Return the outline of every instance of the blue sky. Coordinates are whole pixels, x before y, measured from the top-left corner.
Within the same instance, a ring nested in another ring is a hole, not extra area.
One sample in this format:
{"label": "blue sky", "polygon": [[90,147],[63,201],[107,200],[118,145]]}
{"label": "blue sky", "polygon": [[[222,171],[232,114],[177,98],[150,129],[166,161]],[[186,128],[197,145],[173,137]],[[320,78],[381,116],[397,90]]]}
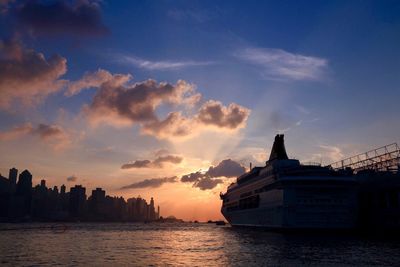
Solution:
{"label": "blue sky", "polygon": [[[148,191],[119,192],[119,188],[127,184],[163,176],[178,176],[215,166],[224,159],[230,158],[246,166],[251,162],[261,164],[267,158],[274,134],[285,132],[288,154],[306,161],[320,161],[326,163],[385,144],[399,141],[400,57],[400,3],[395,1],[100,1],[75,2],[35,1],[29,5],[23,1],[4,1],[0,14],[1,66],[11,64],[23,70],[18,78],[0,70],[0,96],[13,105],[0,104],[0,149],[10,157],[0,160],[0,172],[5,173],[14,163],[20,168],[31,168],[38,177],[47,177],[51,184],[66,183],[65,178],[73,174],[82,178],[78,180],[89,188],[99,184],[115,194],[144,194]],[[188,104],[189,99],[152,98],[150,106],[155,107],[153,120],[123,113],[123,101],[133,109],[141,102],[129,102],[130,96],[121,96],[121,103],[108,104],[96,109],[95,99],[106,101],[100,93],[104,85],[98,79],[116,79],[116,73],[133,76],[122,88],[136,90],[135,84],[151,79],[177,86],[178,80],[186,81],[185,94],[201,94],[201,99],[192,106]],[[47,83],[36,85],[29,71],[36,68],[24,68],[19,58],[7,50],[5,45],[10,39],[14,42],[10,47],[43,54],[48,65],[51,56],[57,54],[67,62],[58,61],[53,69],[58,71],[56,77],[43,76]],[[183,158],[181,165],[165,169],[121,170],[121,164],[155,157],[154,151],[161,149]],[[192,185],[176,184],[149,189],[152,193],[161,195],[171,186],[203,198],[215,196]],[[68,87],[91,76],[98,84],[81,88],[75,95],[67,96]],[[201,117],[201,108],[209,107],[213,103],[224,113],[224,117]],[[184,119],[179,123],[166,125],[169,112],[179,112]],[[221,191],[229,179],[214,184],[210,191]],[[242,112],[240,117],[231,117],[235,106]],[[185,134],[175,132],[177,126],[188,127]],[[15,84],[12,91],[6,84]],[[79,13],[82,6],[86,12]]]}

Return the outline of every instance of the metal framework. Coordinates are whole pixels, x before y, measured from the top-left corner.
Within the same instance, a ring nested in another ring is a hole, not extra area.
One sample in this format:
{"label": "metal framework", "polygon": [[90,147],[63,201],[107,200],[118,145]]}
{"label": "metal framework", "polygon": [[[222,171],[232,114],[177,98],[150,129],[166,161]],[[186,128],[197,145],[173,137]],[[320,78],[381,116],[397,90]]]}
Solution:
{"label": "metal framework", "polygon": [[355,173],[359,171],[363,170],[388,171],[399,171],[400,165],[400,151],[399,147],[396,142],[367,152],[356,155],[328,165],[335,170],[339,170],[349,168],[353,169]]}

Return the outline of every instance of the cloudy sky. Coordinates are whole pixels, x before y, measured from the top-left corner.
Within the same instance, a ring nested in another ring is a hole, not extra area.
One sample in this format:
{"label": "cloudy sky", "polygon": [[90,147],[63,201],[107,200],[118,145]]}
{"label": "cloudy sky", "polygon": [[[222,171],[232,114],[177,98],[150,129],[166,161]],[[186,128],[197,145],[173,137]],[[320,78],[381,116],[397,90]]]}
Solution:
{"label": "cloudy sky", "polygon": [[34,184],[44,178],[50,186],[66,184],[68,188],[78,183],[86,186],[88,195],[94,187],[102,187],[111,195],[154,197],[164,216],[172,215],[189,220],[221,219],[219,193],[252,163],[261,166],[268,156],[275,133],[284,133],[289,156],[304,161],[329,163],[375,147],[399,141],[400,123],[400,3],[396,1],[87,1],[26,1],[0,0],[0,173],[7,177],[9,168],[28,169],[34,174]]}

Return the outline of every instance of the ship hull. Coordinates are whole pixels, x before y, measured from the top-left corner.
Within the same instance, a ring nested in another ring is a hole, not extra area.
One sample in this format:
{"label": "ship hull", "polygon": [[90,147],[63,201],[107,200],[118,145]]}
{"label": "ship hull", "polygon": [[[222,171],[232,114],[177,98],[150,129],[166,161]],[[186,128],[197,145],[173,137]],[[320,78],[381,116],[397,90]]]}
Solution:
{"label": "ship hull", "polygon": [[242,226],[263,227],[273,229],[351,229],[356,227],[357,219],[357,194],[351,179],[339,181],[327,181],[321,180],[324,184],[318,184],[318,181],[313,181],[310,186],[304,181],[299,180],[295,181],[281,182],[277,187],[258,194],[258,205],[249,206],[225,207],[223,205],[221,212],[230,224],[234,226]]}

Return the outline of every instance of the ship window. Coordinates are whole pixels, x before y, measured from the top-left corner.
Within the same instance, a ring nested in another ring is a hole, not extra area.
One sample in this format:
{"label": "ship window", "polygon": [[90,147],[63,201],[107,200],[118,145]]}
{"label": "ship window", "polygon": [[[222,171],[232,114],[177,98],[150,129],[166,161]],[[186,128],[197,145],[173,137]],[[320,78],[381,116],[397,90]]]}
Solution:
{"label": "ship window", "polygon": [[248,197],[240,200],[239,203],[239,208],[242,209],[248,209],[255,208],[259,207],[259,202],[260,200],[259,195],[255,195],[255,196]]}

